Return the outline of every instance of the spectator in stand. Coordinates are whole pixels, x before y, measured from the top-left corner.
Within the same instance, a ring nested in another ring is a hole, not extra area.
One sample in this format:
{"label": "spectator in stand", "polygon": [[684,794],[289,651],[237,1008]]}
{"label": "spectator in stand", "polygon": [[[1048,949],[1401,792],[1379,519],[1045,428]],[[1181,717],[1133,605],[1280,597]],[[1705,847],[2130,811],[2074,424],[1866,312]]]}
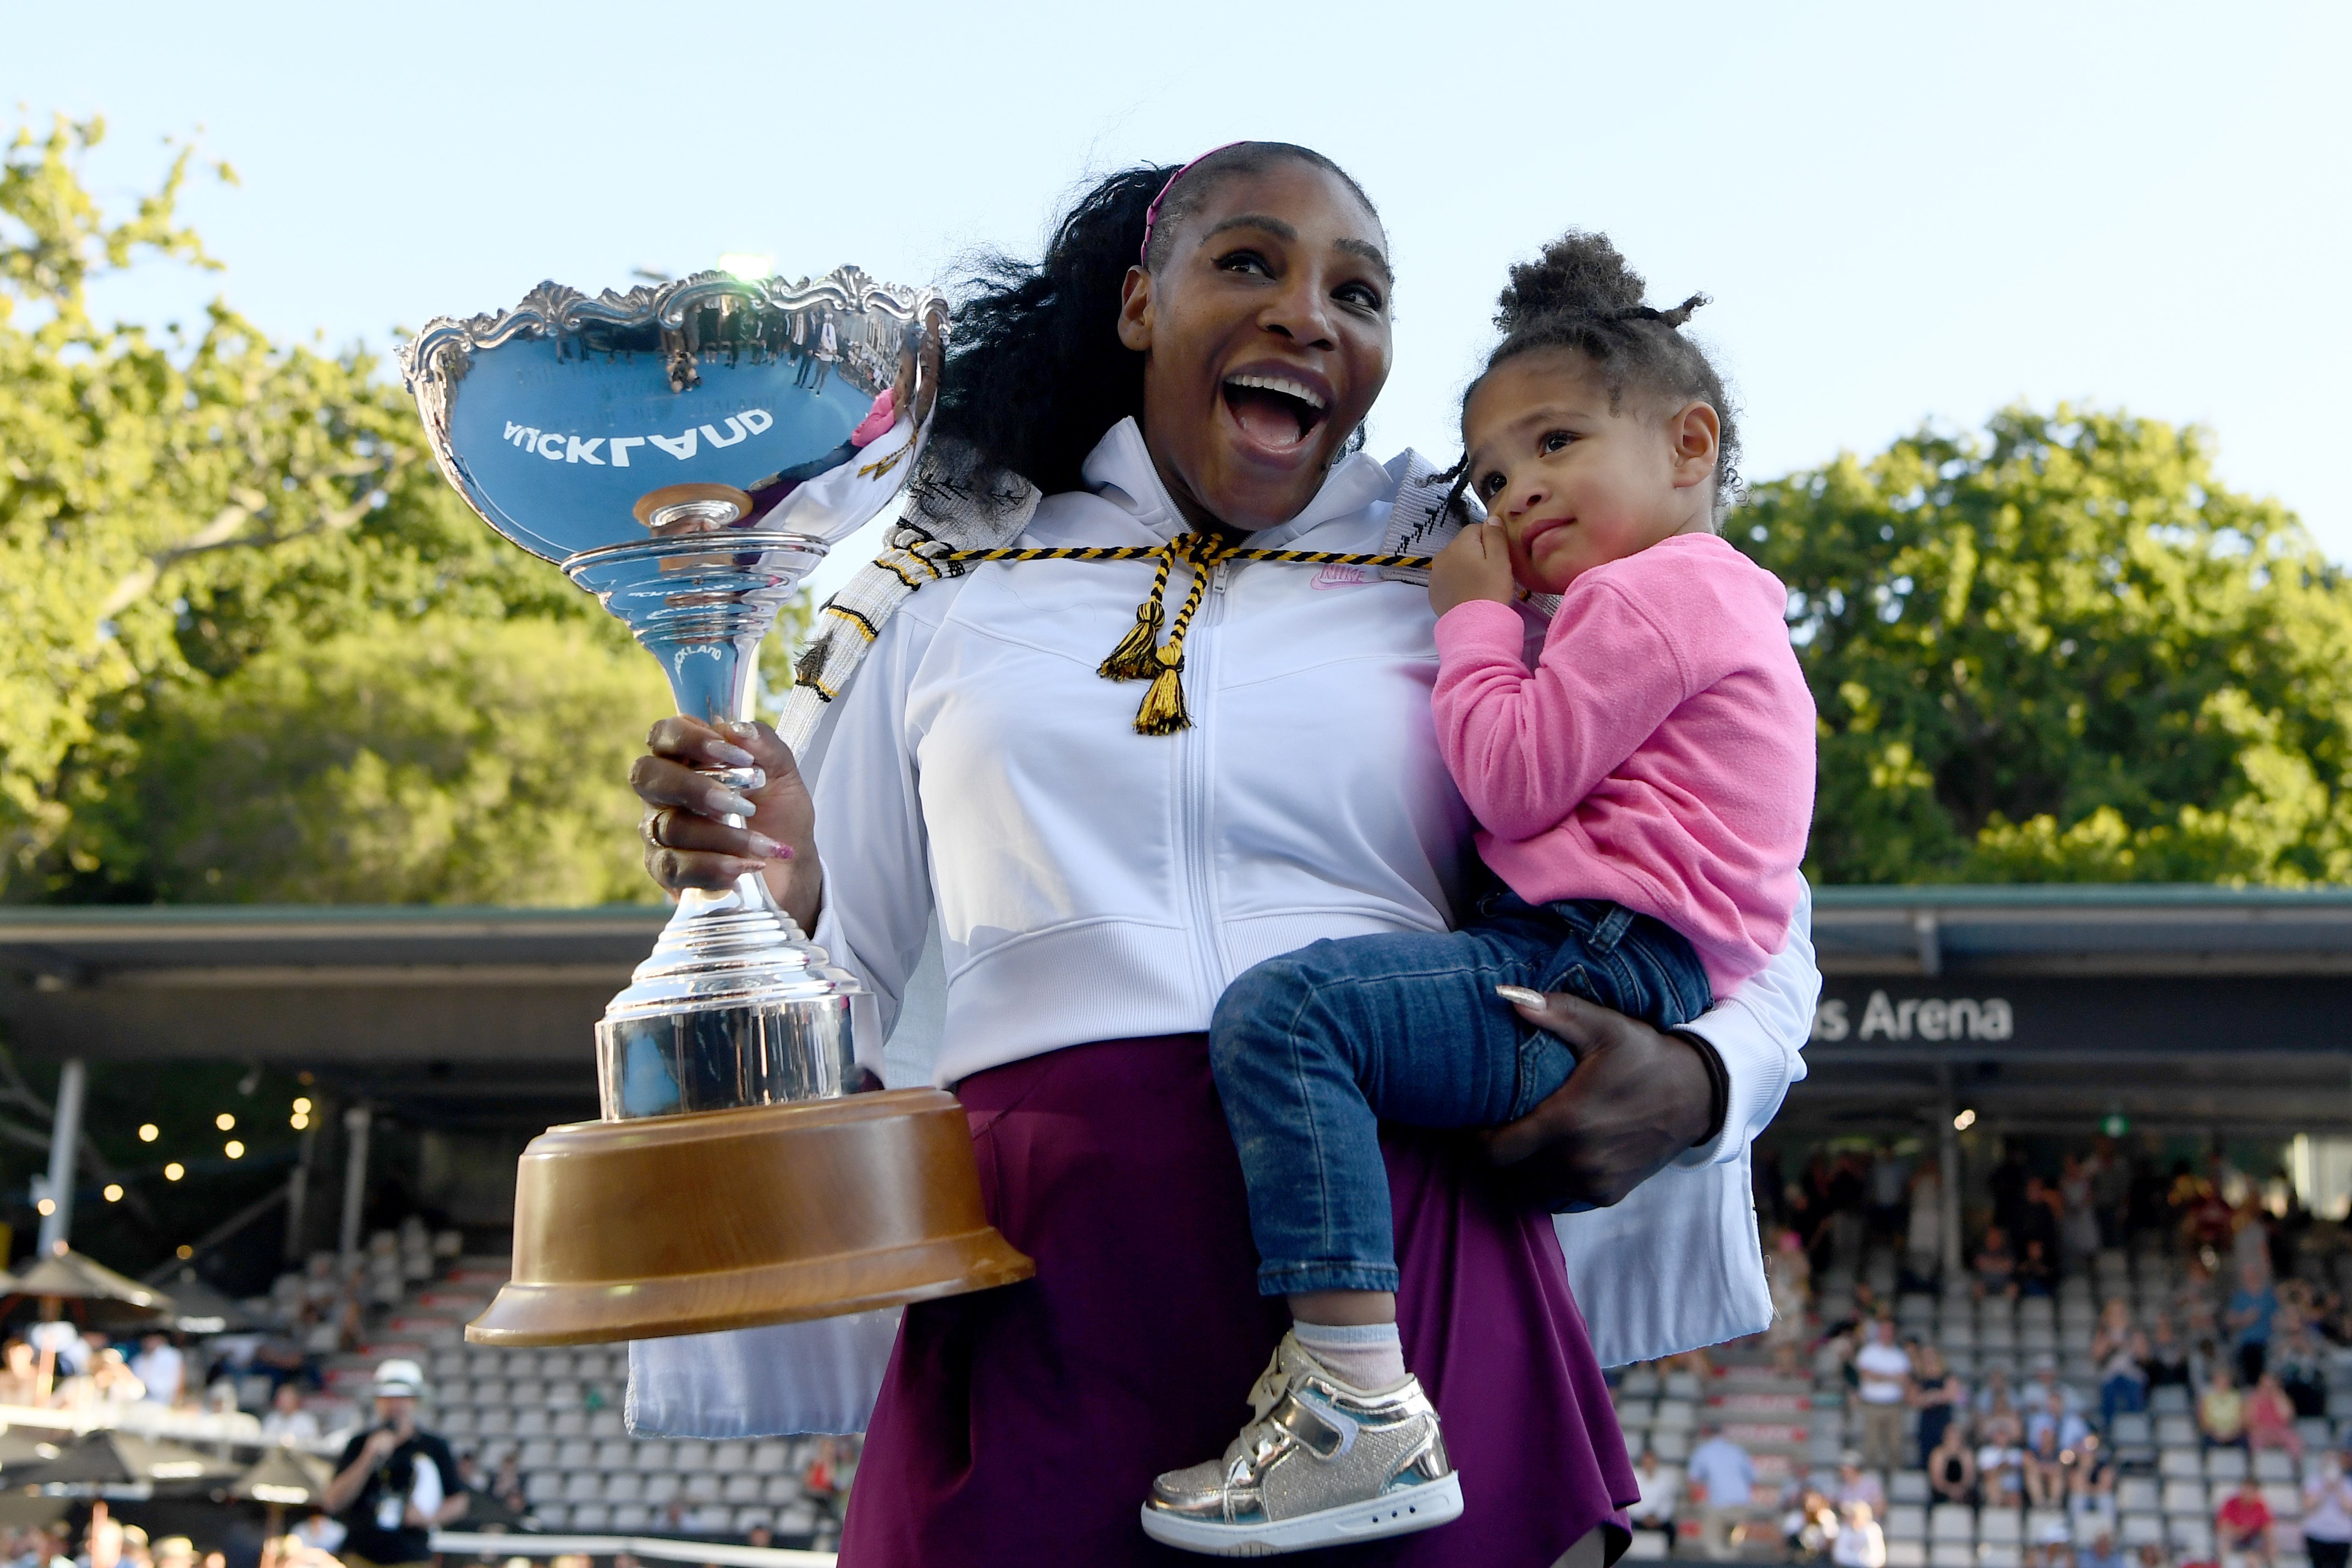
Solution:
{"label": "spectator in stand", "polygon": [[1786,1560],[1797,1563],[1817,1563],[1823,1561],[1838,1529],[1838,1515],[1832,1503],[1817,1490],[1800,1489],[1791,1492],[1790,1500],[1780,1520]]}
{"label": "spectator in stand", "polygon": [[511,1449],[503,1456],[490,1483],[489,1494],[505,1508],[519,1516],[528,1512],[528,1503],[517,1454]]}
{"label": "spectator in stand", "polygon": [[2074,1560],[2071,1530],[2064,1522],[2053,1521],[2043,1525],[2029,1545],[2025,1559],[2028,1568],[2074,1568]]}
{"label": "spectator in stand", "polygon": [[41,1399],[37,1352],[31,1343],[20,1339],[9,1339],[0,1355],[0,1405],[26,1407],[36,1406]]}
{"label": "spectator in stand", "polygon": [[144,1334],[138,1355],[130,1363],[130,1370],[144,1387],[143,1399],[168,1407],[177,1404],[185,1383],[185,1357],[168,1334],[159,1331]]}
{"label": "spectator in stand", "polygon": [[2089,1425],[2082,1416],[2070,1409],[2063,1388],[2039,1392],[2039,1404],[2029,1411],[2026,1419],[2026,1437],[2029,1447],[2038,1451],[2044,1437],[2049,1437],[2056,1450],[2069,1450],[2077,1447],[2089,1433]]}
{"label": "spectator in stand", "polygon": [[2300,1309],[2290,1315],[2283,1310],[2271,1348],[2270,1365],[2298,1417],[2323,1417],[2326,1412],[2326,1357],[2308,1318]]}
{"label": "spectator in stand", "polygon": [[2269,1277],[2266,1261],[2249,1260],[2240,1268],[2239,1285],[2229,1302],[2225,1322],[2232,1335],[2241,1379],[2250,1385],[2263,1374],[2279,1301]]}
{"label": "spectator in stand", "polygon": [[2115,1534],[2111,1529],[2100,1528],[2089,1543],[2079,1551],[2076,1557],[2076,1568],[2124,1568],[2124,1559],[2116,1542]]}
{"label": "spectator in stand", "polygon": [[2155,1542],[2144,1542],[2138,1549],[2137,1559],[2138,1568],[2168,1568],[2168,1559],[2164,1549]]}
{"label": "spectator in stand", "polygon": [[2061,1223],[2056,1194],[2037,1176],[2027,1176],[2019,1214],[2010,1228],[2011,1240],[2022,1259],[2032,1242],[2041,1242],[2042,1258],[2053,1270],[2059,1249]]}
{"label": "spectator in stand", "polygon": [[1979,1443],[1976,1458],[1979,1495],[1984,1507],[2018,1507],[2022,1500],[2021,1483],[2025,1456],[2022,1447],[2015,1441],[2001,1441],[1989,1438]]}
{"label": "spectator in stand", "polygon": [[1939,1501],[1966,1504],[1975,1501],[1978,1480],[1975,1457],[1969,1446],[1966,1423],[1956,1419],[1948,1425],[1936,1448],[1926,1457],[1925,1466],[1931,1488]]}
{"label": "spectator in stand", "polygon": [[1978,1435],[1981,1442],[1993,1443],[2004,1446],[2019,1446],[2024,1442],[2024,1422],[2005,1395],[1997,1397],[1978,1420]]}
{"label": "spectator in stand", "polygon": [[2248,1446],[2252,1450],[2282,1449],[2300,1461],[2305,1445],[2294,1426],[2297,1414],[2276,1377],[2264,1374],[2245,1398],[2243,1416]]}
{"label": "spectator in stand", "polygon": [[121,1352],[110,1345],[95,1353],[82,1392],[89,1398],[102,1404],[128,1404],[141,1402],[145,1396],[144,1385],[131,1371]]}
{"label": "spectator in stand", "polygon": [[1853,1450],[1845,1450],[1841,1457],[1838,1488],[1833,1500],[1841,1506],[1856,1501],[1867,1503],[1875,1510],[1883,1511],[1886,1501],[1885,1490],[1877,1471],[1863,1469],[1863,1455]]}
{"label": "spectator in stand", "polygon": [[259,1424],[264,1442],[305,1447],[320,1442],[322,1434],[316,1416],[305,1407],[299,1387],[290,1383],[278,1385],[272,1396],[271,1406]]}
{"label": "spectator in stand", "polygon": [[2018,1404],[2028,1412],[2047,1408],[2054,1397],[2068,1414],[2081,1416],[2086,1413],[2084,1401],[2074,1388],[2058,1381],[2055,1359],[2046,1355],[2036,1358],[2032,1380],[2022,1392]]}
{"label": "spectator in stand", "polygon": [[1872,1239],[1892,1241],[1902,1238],[1909,1218],[1906,1195],[1910,1174],[1908,1165],[1898,1157],[1892,1145],[1881,1144],[1875,1151],[1867,1175],[1868,1226]]}
{"label": "spectator in stand", "polygon": [[2018,1294],[2016,1257],[2010,1249],[2007,1233],[2001,1227],[1989,1227],[1974,1262],[1975,1293],[1980,1299],[1995,1297],[2014,1300]]}
{"label": "spectator in stand", "polygon": [[1942,1269],[1942,1214],[1940,1176],[1933,1166],[1920,1168],[1911,1182],[1902,1270],[1908,1276],[1905,1288],[1930,1289],[1938,1279]]}
{"label": "spectator in stand", "polygon": [[2347,1568],[2347,1560],[2352,1560],[2352,1480],[2347,1480],[2344,1454],[2331,1448],[2318,1455],[2316,1464],[2303,1484],[2302,1531],[2312,1568]]}
{"label": "spectator in stand", "polygon": [[1639,1500],[1626,1511],[1633,1529],[1652,1529],[1662,1534],[1672,1548],[1675,1515],[1681,1498],[1683,1477],[1679,1468],[1661,1466],[1654,1452],[1646,1448],[1635,1467],[1635,1477],[1640,1491]]}
{"label": "spectator in stand", "polygon": [[1978,1417],[1990,1414],[1996,1405],[2013,1403],[2013,1393],[2006,1367],[1996,1364],[1988,1371],[1973,1399],[1973,1409]]}
{"label": "spectator in stand", "polygon": [[1916,1441],[1921,1469],[1928,1467],[1928,1457],[1942,1442],[1946,1432],[1953,1423],[1958,1403],[1965,1393],[1958,1380],[1949,1371],[1937,1347],[1931,1343],[1919,1343],[1914,1354],[1909,1404],[1917,1414]]}
{"label": "spectator in stand", "polygon": [[2145,1411],[2147,1375],[2143,1364],[2147,1344],[2145,1335],[2132,1325],[2128,1303],[2117,1297],[2107,1301],[2090,1346],[2090,1357],[2098,1369],[2100,1383],[2100,1411],[2102,1426],[2111,1427],[2116,1414]]}
{"label": "spectator in stand", "polygon": [[2055,1191],[2060,1216],[2059,1256],[2062,1270],[2071,1276],[2087,1274],[2103,1242],[2097,1208],[2095,1167],[2072,1153],[2066,1155]]}
{"label": "spectator in stand", "polygon": [[2022,1242],[2022,1254],[2017,1266],[2016,1280],[2019,1295],[2030,1298],[2048,1298],[2055,1292],[2056,1270],[2047,1245],[2041,1237],[2029,1237]]}
{"label": "spectator in stand", "polygon": [[2110,1452],[2097,1433],[2087,1433],[2079,1445],[2061,1456],[2067,1473],[2067,1503],[2077,1521],[2096,1516],[2111,1528],[2117,1522],[2115,1495],[2117,1475]]}
{"label": "spectator in stand", "polygon": [[1875,1510],[1867,1502],[1857,1501],[1843,1504],[1837,1532],[1831,1544],[1831,1560],[1839,1568],[1885,1568],[1886,1553],[1883,1532],[1875,1519]]}
{"label": "spectator in stand", "polygon": [[2234,1273],[2252,1266],[2259,1270],[2266,1279],[2272,1276],[2273,1221],[2258,1193],[2251,1187],[2233,1208],[2232,1222],[2233,1230],[2231,1252]]}
{"label": "spectator in stand", "polygon": [[2211,1366],[2209,1381],[2200,1399],[2196,1412],[2204,1446],[2209,1448],[2220,1447],[2244,1447],[2245,1438],[2244,1397],[2231,1380],[2229,1365],[2218,1356]]}
{"label": "spectator in stand", "polygon": [[1799,1375],[1799,1359],[1809,1334],[1811,1267],[1801,1239],[1793,1229],[1783,1229],[1779,1234],[1769,1273],[1774,1317],[1766,1333],[1766,1343],[1773,1352],[1776,1373],[1784,1378]]}
{"label": "spectator in stand", "polygon": [[1754,1463],[1744,1448],[1721,1433],[1719,1427],[1710,1423],[1700,1427],[1702,1439],[1685,1463],[1685,1481],[1691,1500],[1716,1508],[1742,1508],[1751,1503],[1756,1478]]}
{"label": "spectator in stand", "polygon": [[2188,1351],[2175,1333],[2171,1317],[2160,1314],[2155,1321],[2141,1364],[2148,1388],[2170,1385],[2188,1386],[2190,1381]]}
{"label": "spectator in stand", "polygon": [[1853,1363],[1857,1375],[1856,1396],[1862,1418],[1864,1453],[1872,1466],[1885,1468],[1901,1468],[1905,1414],[1909,1403],[1912,1360],[1895,1342],[1895,1323],[1884,1316],[1872,1324],[1868,1339],[1856,1353]]}
{"label": "spectator in stand", "polygon": [[2054,1427],[2044,1424],[2025,1450],[2020,1467],[2027,1505],[2039,1509],[2053,1509],[2064,1506],[2066,1467]]}
{"label": "spectator in stand", "polygon": [[2248,1563],[2272,1568],[2275,1562],[2274,1519],[2254,1478],[2250,1472],[2228,1499],[2218,1508],[2215,1519],[2217,1544],[2224,1568]]}

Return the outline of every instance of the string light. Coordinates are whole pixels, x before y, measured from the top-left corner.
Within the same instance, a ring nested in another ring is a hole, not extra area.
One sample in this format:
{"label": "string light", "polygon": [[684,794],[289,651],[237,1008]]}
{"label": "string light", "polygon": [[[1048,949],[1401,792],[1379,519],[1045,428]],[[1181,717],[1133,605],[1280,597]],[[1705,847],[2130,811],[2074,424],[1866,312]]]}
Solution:
{"label": "string light", "polygon": [[225,1112],[215,1116],[215,1125],[218,1130],[225,1132],[233,1130],[236,1125],[236,1116],[232,1113]]}
{"label": "string light", "polygon": [[305,1130],[310,1126],[310,1117],[305,1113],[298,1111],[289,1117],[289,1124],[296,1131]]}
{"label": "string light", "polygon": [[157,1140],[160,1135],[160,1129],[154,1123],[142,1124],[138,1130],[138,1136],[142,1142],[152,1143]]}
{"label": "string light", "polygon": [[1972,1109],[1964,1108],[1956,1114],[1953,1121],[1955,1130],[1964,1132],[1974,1126],[1978,1119],[1977,1113]]}
{"label": "string light", "polygon": [[121,1201],[125,1195],[125,1188],[119,1184],[109,1184],[103,1189],[103,1196],[106,1202],[112,1203]]}
{"label": "string light", "polygon": [[166,1181],[176,1182],[182,1179],[185,1173],[184,1166],[177,1162],[171,1162],[163,1168]]}
{"label": "string light", "polygon": [[176,1256],[184,1261],[193,1258],[194,1249],[191,1244],[182,1244],[176,1249]]}
{"label": "string light", "polygon": [[293,1101],[291,1108],[295,1113],[306,1115],[313,1110],[313,1102],[308,1097],[298,1097]]}
{"label": "string light", "polygon": [[57,1206],[54,1198],[43,1197],[36,1204],[37,1211],[45,1218],[53,1215],[56,1211]]}
{"label": "string light", "polygon": [[246,1145],[239,1140],[229,1140],[225,1146],[225,1152],[229,1159],[235,1160],[242,1157],[246,1151]]}

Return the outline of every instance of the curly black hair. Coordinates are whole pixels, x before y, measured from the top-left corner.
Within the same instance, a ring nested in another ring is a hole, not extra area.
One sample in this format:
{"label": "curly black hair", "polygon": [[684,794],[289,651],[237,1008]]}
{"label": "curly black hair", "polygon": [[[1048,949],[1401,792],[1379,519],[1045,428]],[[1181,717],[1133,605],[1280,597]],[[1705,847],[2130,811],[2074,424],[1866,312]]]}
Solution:
{"label": "curly black hair", "polygon": [[1715,410],[1720,425],[1716,476],[1716,509],[1718,517],[1736,500],[1739,486],[1738,423],[1725,383],[1704,350],[1679,330],[1708,297],[1696,294],[1666,311],[1643,305],[1644,283],[1603,234],[1572,229],[1545,247],[1538,259],[1511,267],[1494,323],[1506,335],[1463,395],[1464,413],[1480,383],[1499,363],[1526,353],[1552,347],[1572,350],[1591,361],[1610,393],[1613,411],[1628,392],[1673,402],[1704,402]]}
{"label": "curly black hair", "polygon": [[[1116,332],[1126,274],[1140,259],[1152,272],[1163,266],[1172,236],[1223,177],[1261,172],[1286,160],[1306,162],[1336,175],[1378,216],[1355,180],[1319,152],[1286,142],[1244,141],[1213,152],[1179,172],[1179,166],[1140,164],[1110,175],[1078,198],[1058,222],[1043,257],[1034,262],[999,253],[982,254],[964,266],[935,418],[934,434],[966,447],[979,470],[1017,473],[1048,494],[1081,487],[1081,464],[1107,430],[1122,418],[1142,413],[1144,356],[1122,345]],[[1166,189],[1152,225],[1150,254],[1143,255],[1147,212]]]}

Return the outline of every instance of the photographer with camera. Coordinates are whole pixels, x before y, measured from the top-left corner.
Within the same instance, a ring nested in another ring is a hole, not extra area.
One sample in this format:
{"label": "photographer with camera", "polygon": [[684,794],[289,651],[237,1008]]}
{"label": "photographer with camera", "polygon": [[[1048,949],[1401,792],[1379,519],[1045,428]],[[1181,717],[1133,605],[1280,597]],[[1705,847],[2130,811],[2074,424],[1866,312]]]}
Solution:
{"label": "photographer with camera", "polygon": [[423,1383],[421,1368],[412,1360],[391,1359],[378,1366],[373,1385],[378,1425],[347,1443],[323,1499],[327,1508],[347,1529],[342,1559],[352,1568],[424,1568],[432,1559],[430,1531],[461,1516],[467,1500],[453,1454],[442,1437],[418,1428],[415,1409]]}

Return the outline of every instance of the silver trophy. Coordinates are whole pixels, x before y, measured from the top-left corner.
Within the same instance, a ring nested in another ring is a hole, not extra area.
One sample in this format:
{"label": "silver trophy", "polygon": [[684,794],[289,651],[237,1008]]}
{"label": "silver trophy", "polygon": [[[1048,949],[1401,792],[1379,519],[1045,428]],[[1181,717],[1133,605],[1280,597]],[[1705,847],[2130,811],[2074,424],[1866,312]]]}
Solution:
{"label": "silver trophy", "polygon": [[[596,298],[549,282],[508,312],[430,322],[401,356],[442,472],[489,526],[595,595],[664,665],[680,713],[714,721],[750,718],[759,647],[782,605],[829,548],[891,503],[915,467],[940,361],[947,312],[942,298],[845,269],[793,284],[711,273]],[[539,1344],[635,1338],[819,1316],[1008,1282],[1030,1268],[984,1220],[961,1108],[934,1090],[858,1094],[857,1044],[879,1045],[875,999],[807,939],[755,873],[721,892],[690,892],[595,1031],[602,1120],[549,1130],[524,1155],[519,1177],[514,1279],[467,1335],[490,1343]],[[738,790],[765,782],[754,768],[714,773]]]}

